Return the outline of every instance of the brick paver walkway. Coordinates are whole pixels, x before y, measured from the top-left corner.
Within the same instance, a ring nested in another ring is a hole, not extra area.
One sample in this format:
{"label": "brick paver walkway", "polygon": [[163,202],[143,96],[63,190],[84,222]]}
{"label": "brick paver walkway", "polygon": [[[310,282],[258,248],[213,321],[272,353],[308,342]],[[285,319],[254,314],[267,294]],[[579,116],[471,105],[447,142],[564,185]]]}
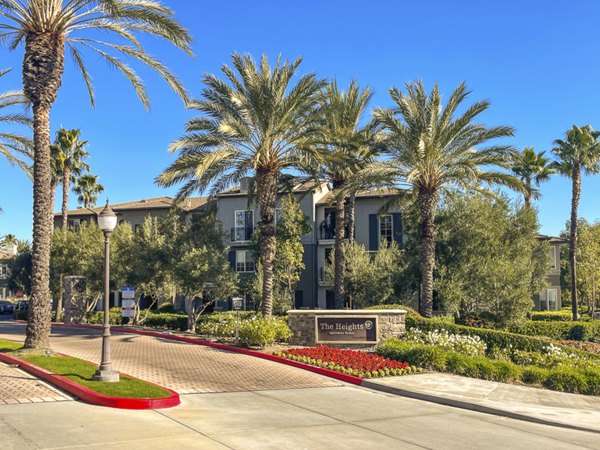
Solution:
{"label": "brick paver walkway", "polygon": [[[111,339],[113,366],[116,370],[172,389],[181,394],[198,393],[252,391],[337,386],[342,383],[319,375],[281,364],[249,356],[207,347],[148,336],[122,333],[114,333]],[[51,346],[56,351],[84,359],[99,364],[101,348],[100,330],[53,327]],[[0,338],[14,338],[24,335],[24,325],[6,322],[1,322],[0,327]]]}
{"label": "brick paver walkway", "polygon": [[24,372],[0,362],[0,404],[35,403],[72,400],[72,398],[66,394]]}

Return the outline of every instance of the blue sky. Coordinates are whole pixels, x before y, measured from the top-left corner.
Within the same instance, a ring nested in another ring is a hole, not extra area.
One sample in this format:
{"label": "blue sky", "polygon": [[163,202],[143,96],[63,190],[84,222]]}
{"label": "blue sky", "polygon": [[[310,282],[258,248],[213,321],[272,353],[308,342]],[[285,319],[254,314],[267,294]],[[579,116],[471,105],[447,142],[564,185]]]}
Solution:
{"label": "blue sky", "polygon": [[[430,1],[272,0],[213,2],[193,0],[163,0],[193,34],[195,59],[153,38],[144,41],[149,51],[173,68],[194,96],[200,95],[202,73],[216,73],[233,51],[250,53],[257,57],[264,52],[274,59],[280,53],[287,58],[304,57],[300,72],[315,72],[322,78],[336,77],[342,86],[355,77],[363,85],[369,85],[376,91],[372,105],[390,106],[389,87],[420,78],[430,87],[436,80],[446,96],[464,79],[473,92],[470,100],[491,99],[492,106],[481,118],[489,125],[511,124],[518,132],[510,142],[518,148],[533,146],[538,150],[550,150],[554,139],[562,137],[569,126],[589,124],[600,130],[600,64],[598,56],[600,2],[591,0],[551,1],[488,1],[476,0]],[[152,99],[152,111],[145,111],[124,78],[91,55],[87,56],[96,89],[97,107],[92,109],[78,72],[68,58],[62,87],[51,115],[53,135],[58,128],[80,128],[84,139],[89,140],[90,166],[107,190],[99,202],[108,197],[114,203],[175,193],[176,189],[157,188],[152,180],[175,158],[166,151],[169,143],[181,135],[185,121],[193,115],[157,75],[139,67]],[[21,173],[0,159],[0,208],[0,235],[11,233],[30,240],[32,216],[31,182]],[[570,180],[557,176],[542,186],[543,198],[537,203],[543,233],[555,234],[564,228],[570,209]],[[600,192],[600,175],[584,178],[580,215],[590,220],[600,219],[597,197]],[[22,48],[12,53],[0,48],[1,67],[14,67],[14,72],[0,80],[0,91],[19,88]],[[70,207],[76,207],[76,195],[71,196]],[[61,203],[57,195],[56,211]]]}

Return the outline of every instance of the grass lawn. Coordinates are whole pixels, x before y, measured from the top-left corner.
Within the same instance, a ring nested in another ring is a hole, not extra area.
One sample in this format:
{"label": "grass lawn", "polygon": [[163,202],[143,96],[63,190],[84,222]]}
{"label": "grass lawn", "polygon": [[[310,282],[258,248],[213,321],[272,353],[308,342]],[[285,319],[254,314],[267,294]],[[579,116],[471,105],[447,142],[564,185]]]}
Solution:
{"label": "grass lawn", "polygon": [[[172,395],[170,392],[158,387],[136,379],[121,375],[119,382],[112,383],[93,381],[92,377],[96,371],[97,366],[76,358],[65,356],[55,356],[33,355],[29,356],[21,355],[18,357],[32,364],[62,376],[93,391],[107,396],[129,398],[166,398]],[[0,339],[0,352],[9,353],[14,350],[20,349],[23,345],[16,342]]]}

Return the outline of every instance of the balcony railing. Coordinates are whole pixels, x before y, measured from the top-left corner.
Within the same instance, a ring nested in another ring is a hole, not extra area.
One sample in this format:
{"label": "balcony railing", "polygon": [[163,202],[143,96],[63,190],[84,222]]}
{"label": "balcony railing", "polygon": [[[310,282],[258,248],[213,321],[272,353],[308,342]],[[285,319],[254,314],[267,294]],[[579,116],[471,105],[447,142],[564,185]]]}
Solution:
{"label": "balcony railing", "polygon": [[[335,235],[336,235],[334,227],[329,227],[321,225],[319,229],[319,239],[322,240],[331,240],[335,239]],[[344,228],[344,239],[348,239],[349,235],[349,232],[347,224]]]}
{"label": "balcony railing", "polygon": [[253,231],[253,227],[231,227],[231,242],[239,242],[250,241],[252,238]]}

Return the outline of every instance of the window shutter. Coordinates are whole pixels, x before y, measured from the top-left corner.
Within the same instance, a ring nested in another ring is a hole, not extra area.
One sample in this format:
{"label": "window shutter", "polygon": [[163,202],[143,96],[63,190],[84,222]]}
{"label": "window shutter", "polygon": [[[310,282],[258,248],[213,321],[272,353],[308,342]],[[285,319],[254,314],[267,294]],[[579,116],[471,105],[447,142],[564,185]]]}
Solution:
{"label": "window shutter", "polygon": [[229,263],[232,270],[236,271],[236,252],[235,250],[231,250],[228,254]]}
{"label": "window shutter", "polygon": [[377,214],[369,214],[369,250],[374,251],[378,250],[379,239],[378,220]]}
{"label": "window shutter", "polygon": [[403,246],[403,239],[402,218],[401,213],[392,213],[393,231],[393,238],[400,248],[404,247]]}

